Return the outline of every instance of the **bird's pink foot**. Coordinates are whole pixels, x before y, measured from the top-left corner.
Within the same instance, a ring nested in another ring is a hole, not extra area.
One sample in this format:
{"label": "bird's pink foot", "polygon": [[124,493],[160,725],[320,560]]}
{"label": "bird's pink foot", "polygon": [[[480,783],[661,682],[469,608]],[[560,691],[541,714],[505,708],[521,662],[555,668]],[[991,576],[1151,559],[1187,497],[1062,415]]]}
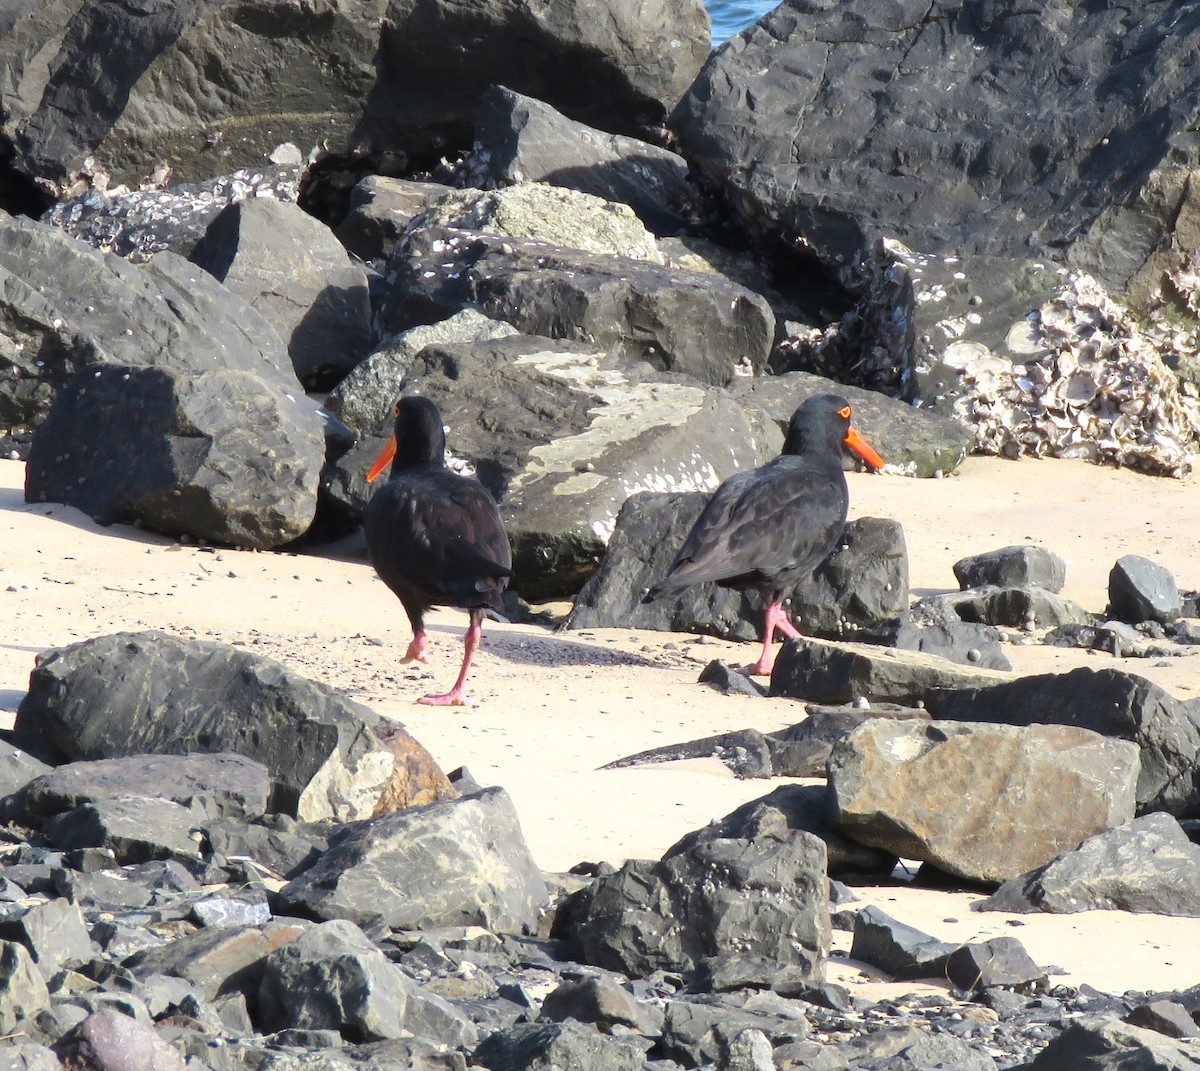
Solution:
{"label": "bird's pink foot", "polygon": [[427,651],[427,638],[424,632],[416,634],[410,642],[402,663],[407,663],[415,661],[428,664],[430,660]]}
{"label": "bird's pink foot", "polygon": [[772,672],[774,659],[763,656],[755,663],[744,668],[747,675],[756,676],[770,676]]}
{"label": "bird's pink foot", "polygon": [[442,694],[430,694],[422,697],[416,701],[422,705],[440,706],[461,706],[472,707],[476,705],[474,698],[457,689],[453,689],[449,692]]}

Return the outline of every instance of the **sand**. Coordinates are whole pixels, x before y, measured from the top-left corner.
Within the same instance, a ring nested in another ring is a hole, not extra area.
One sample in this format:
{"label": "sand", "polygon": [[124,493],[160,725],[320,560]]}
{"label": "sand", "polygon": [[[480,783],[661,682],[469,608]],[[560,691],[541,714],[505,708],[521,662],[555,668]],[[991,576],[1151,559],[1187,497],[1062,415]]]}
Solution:
{"label": "sand", "polygon": [[[501,784],[512,795],[534,858],[546,870],[564,870],[579,862],[660,856],[677,838],[783,783],[779,780],[738,781],[715,758],[604,771],[603,764],[640,750],[748,726],[767,732],[802,720],[804,708],[794,700],[726,696],[695,682],[700,668],[716,656],[741,664],[754,658],[754,646],[664,633],[600,629],[564,634],[531,625],[489,625],[471,685],[479,706],[446,710],[415,705],[414,699],[434,687],[449,687],[460,661],[464,614],[437,610],[430,616],[431,666],[400,665],[410,634],[403,611],[366,563],[360,538],[317,554],[259,553],[189,546],[126,526],[100,527],[71,507],[23,502],[24,464],[0,460],[0,592],[8,636],[0,646],[0,717],[10,724],[39,651],[116,631],[158,628],[183,636],[221,640],[279,660],[405,724],[447,770],[465,764],[480,784]],[[971,458],[955,476],[936,481],[851,473],[851,516],[895,517],[905,529],[914,595],[956,589],[951,567],[962,556],[1017,543],[1041,543],[1069,560],[1066,595],[1094,611],[1104,610],[1108,571],[1121,554],[1140,553],[1169,567],[1185,590],[1200,588],[1200,495],[1196,480],[1165,480],[1078,462]],[[964,941],[1002,934],[1017,936],[1038,963],[1059,968],[1054,981],[1109,991],[1174,989],[1200,984],[1200,920],[1097,911],[1069,916],[980,914],[968,910],[974,895],[889,886],[855,891],[901,920],[946,941]],[[1144,675],[1181,698],[1200,690],[1200,654],[1150,661],[1015,644],[1006,650],[1019,672],[1042,672],[1080,665],[1113,666]],[[864,992],[910,991],[914,985],[880,985],[845,957],[850,935],[835,930],[830,977]]]}

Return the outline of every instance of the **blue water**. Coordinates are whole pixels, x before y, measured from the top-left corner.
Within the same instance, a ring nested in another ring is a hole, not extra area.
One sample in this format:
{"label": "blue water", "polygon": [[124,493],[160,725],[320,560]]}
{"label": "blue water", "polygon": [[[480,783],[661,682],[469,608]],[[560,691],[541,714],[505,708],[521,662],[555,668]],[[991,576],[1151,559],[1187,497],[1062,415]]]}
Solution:
{"label": "blue water", "polygon": [[712,26],[712,41],[714,48],[755,22],[760,17],[778,5],[779,0],[705,0],[705,5],[709,13]]}

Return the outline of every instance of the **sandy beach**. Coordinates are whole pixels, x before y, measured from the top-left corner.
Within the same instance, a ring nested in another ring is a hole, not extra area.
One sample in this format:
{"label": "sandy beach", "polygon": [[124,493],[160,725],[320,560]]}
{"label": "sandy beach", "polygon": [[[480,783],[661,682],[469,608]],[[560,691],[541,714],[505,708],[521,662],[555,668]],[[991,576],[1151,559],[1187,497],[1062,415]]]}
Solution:
{"label": "sandy beach", "polygon": [[[126,526],[100,527],[70,506],[24,503],[24,464],[0,463],[0,524],[5,546],[0,574],[7,638],[0,645],[0,708],[10,724],[38,652],[116,631],[158,628],[183,636],[220,640],[275,658],[405,724],[447,770],[465,764],[480,784],[500,784],[512,795],[534,857],[545,870],[565,870],[578,862],[658,856],[683,834],[769,791],[781,781],[738,781],[715,758],[606,771],[598,767],[636,751],[739,728],[778,729],[803,719],[803,707],[794,700],[725,696],[696,682],[701,667],[717,656],[740,664],[753,656],[751,645],[673,634],[618,630],[556,633],[535,625],[489,625],[470,685],[479,706],[448,710],[413,703],[431,684],[449,685],[459,665],[465,614],[436,610],[430,620],[432,665],[418,668],[399,664],[411,633],[402,608],[367,565],[359,538],[314,553],[258,553],[192,546]],[[1123,553],[1145,554],[1172,570],[1183,590],[1200,589],[1200,490],[1196,479],[1170,481],[1078,462],[971,458],[949,479],[921,481],[887,475],[850,474],[851,516],[895,517],[905,528],[914,596],[957,588],[950,566],[962,556],[1017,543],[1041,543],[1068,559],[1067,596],[1093,611],[1104,610],[1109,568]],[[950,942],[1004,934],[1016,936],[1039,964],[1061,968],[1054,980],[1109,991],[1174,989],[1200,984],[1200,921],[1106,911],[1069,916],[978,914],[967,909],[972,896],[900,887],[856,890],[903,921]],[[1043,672],[1081,665],[1111,665],[1148,677],[1181,698],[1200,691],[1200,652],[1170,659],[1128,659],[1028,645],[1005,648],[1018,672]],[[835,954],[830,979],[871,988],[872,978]],[[835,953],[848,951],[850,935],[834,931]]]}

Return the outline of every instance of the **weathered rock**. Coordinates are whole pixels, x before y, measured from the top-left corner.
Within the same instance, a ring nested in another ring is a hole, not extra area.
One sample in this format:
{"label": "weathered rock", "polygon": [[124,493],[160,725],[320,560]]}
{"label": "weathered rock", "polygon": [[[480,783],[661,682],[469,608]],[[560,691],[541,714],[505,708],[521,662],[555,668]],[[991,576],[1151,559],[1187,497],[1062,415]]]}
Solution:
{"label": "weathered rock", "polygon": [[827,770],[836,825],[849,837],[905,857],[924,860],[945,871],[976,881],[1000,882],[1040,866],[1094,834],[1129,820],[1133,814],[1139,754],[1130,744],[1069,726],[1014,727],[943,722],[868,721],[835,744]]}
{"label": "weathered rock", "polygon": [[931,655],[877,647],[868,644],[802,639],[785,642],[778,656],[771,677],[771,695],[784,695],[820,703],[842,704],[861,699],[910,705],[921,704],[934,689],[970,687],[969,681],[979,681],[979,687],[1006,681],[1007,676],[998,671],[964,666]]}
{"label": "weathered rock", "polygon": [[541,1017],[559,1022],[572,1019],[580,1023],[592,1024],[604,1033],[611,1033],[613,1026],[619,1024],[636,1030],[651,1031],[651,1015],[628,990],[606,976],[589,976],[575,979],[567,978],[544,997],[540,1012]]}
{"label": "weathered rock", "polygon": [[449,4],[429,6],[407,0],[389,5],[379,40],[381,69],[388,73],[365,108],[379,146],[396,145],[414,152],[470,145],[473,113],[484,88],[497,83],[547,102],[576,120],[627,134],[660,124],[698,72],[710,48],[708,18],[697,0],[659,0],[636,9],[604,11],[574,0],[561,0],[546,8],[527,3],[476,5],[468,10]]}
{"label": "weathered rock", "polygon": [[1030,1071],[1118,1071],[1122,1068],[1139,1067],[1152,1068],[1156,1071],[1194,1071],[1200,1064],[1194,1045],[1169,1039],[1161,1033],[1126,1024],[1114,1019],[1091,1017],[1073,1021],[1025,1066]]}
{"label": "weathered rock", "polygon": [[891,1071],[929,1071],[941,1068],[953,1068],[957,1071],[995,1071],[998,1065],[990,1056],[951,1034],[931,1034],[925,1027],[903,1026],[888,1026],[853,1037],[838,1047],[838,1055],[850,1068],[887,1068]]}
{"label": "weathered rock", "polygon": [[311,865],[327,847],[329,827],[322,823],[299,823],[286,815],[274,814],[254,823],[225,819],[209,820],[202,827],[211,850],[220,858],[240,857],[251,861],[269,872],[287,879]]}
{"label": "weathered rock", "polygon": [[[824,777],[828,758],[835,742],[868,718],[887,718],[929,720],[929,714],[921,709],[889,704],[874,704],[867,708],[836,706],[825,707],[810,704],[805,707],[809,715],[804,721],[766,736],[773,774],[777,776],[806,777]],[[831,874],[834,854],[831,847]]]}
{"label": "weathered rock", "polygon": [[952,613],[964,621],[1011,628],[1033,629],[1058,627],[1065,624],[1088,624],[1093,618],[1084,608],[1041,587],[1025,585],[1014,587],[974,587],[963,591],[931,596],[913,608],[919,612],[938,614],[944,611]]}
{"label": "weathered rock", "polygon": [[115,365],[90,367],[63,388],[35,436],[26,473],[27,501],[60,501],[75,506],[102,523],[136,522],[169,535],[185,534],[214,542],[267,550],[303,535],[314,518],[318,482],[325,451],[324,428],[319,416],[256,375],[238,371],[214,371],[200,376],[163,369]]}
{"label": "weathered rock", "polygon": [[1181,818],[1200,813],[1200,773],[1193,760],[1200,746],[1200,717],[1192,704],[1176,699],[1147,679],[1117,670],[1080,668],[1063,674],[1034,675],[992,686],[959,688],[955,686],[927,694],[926,705],[935,718],[1023,725],[1042,723],[1072,725],[1137,743],[1141,753],[1141,768],[1137,784],[1137,813],[1160,809]]}
{"label": "weathered rock", "polygon": [[1006,588],[1010,587],[1033,586],[1055,593],[1060,593],[1066,581],[1066,561],[1057,554],[1044,547],[1033,545],[1017,545],[969,556],[954,563],[952,570],[962,589],[991,586]]}
{"label": "weathered rock", "polygon": [[574,189],[603,199],[629,205],[646,226],[657,234],[674,234],[700,213],[697,190],[687,182],[688,165],[679,155],[635,138],[613,134],[577,123],[542,101],[495,84],[482,93],[475,117],[474,150],[464,165],[476,183],[485,186],[543,182]]}
{"label": "weathered rock", "polygon": [[660,265],[665,263],[652,235],[627,205],[569,188],[527,180],[516,185],[494,190],[449,190],[409,224],[409,231],[437,228],[532,240],[553,246],[596,254],[625,257]]}
{"label": "weathered rock", "polygon": [[1193,1038],[1197,1035],[1198,1024],[1183,1005],[1175,1001],[1167,1000],[1154,1000],[1133,1009],[1123,1020],[1130,1025],[1150,1030],[1172,1038]]}
{"label": "weathered rock", "polygon": [[887,472],[924,478],[948,474],[956,470],[969,451],[972,437],[968,428],[956,420],[929,410],[914,407],[879,393],[803,371],[789,371],[780,375],[737,380],[730,388],[732,394],[746,405],[751,403],[765,411],[784,433],[793,411],[808,397],[832,391],[845,396],[852,406],[854,425],[885,459]]}
{"label": "weathered rock", "polygon": [[[661,1046],[668,1057],[687,1066],[704,1066],[721,1067],[734,1071],[729,1063],[730,1043],[744,1033],[757,1033],[777,1045],[794,1043],[807,1037],[807,1023],[802,1017],[782,1014],[777,1008],[737,1007],[727,1003],[707,1003],[700,999],[673,999],[667,1004]],[[759,1066],[753,1071],[764,1071]]]}
{"label": "weathered rock", "polygon": [[497,500],[513,549],[515,585],[527,599],[574,593],[596,568],[621,506],[630,495],[642,490],[713,490],[724,477],[765,461],[768,447],[740,407],[724,392],[633,367],[582,344],[521,337],[488,343],[426,346],[418,356],[418,367],[403,386],[433,399],[451,431],[447,439],[452,453],[471,462],[480,480]]}
{"label": "weathered rock", "polygon": [[141,795],[186,806],[200,796],[214,817],[223,816],[254,818],[267,812],[270,789],[269,771],[261,763],[232,753],[180,755],[130,755],[121,758],[74,762],[52,769],[30,781],[20,791],[3,801],[3,814],[7,820],[17,820],[36,827],[41,820],[87,803],[121,796]]}
{"label": "weathered rock", "polygon": [[1042,636],[1041,642],[1045,645],[1103,651],[1118,658],[1141,657],[1157,658],[1168,657],[1182,653],[1175,644],[1148,640],[1132,626],[1123,622],[1110,620],[1093,624],[1065,624],[1052,629]]}
{"label": "weathered rock", "polygon": [[365,271],[355,264],[330,230],[295,204],[268,198],[254,198],[230,204],[217,215],[188,257],[264,317],[287,346],[296,375],[307,389],[328,389],[366,355],[371,345],[371,310]]}
{"label": "weathered rock", "polygon": [[571,1020],[558,1023],[522,1023],[490,1035],[477,1046],[471,1055],[472,1063],[496,1071],[531,1071],[535,1068],[570,1068],[582,1071],[642,1071],[648,1045],[636,1037],[608,1038],[593,1028]]}
{"label": "weathered rock", "polygon": [[851,957],[876,967],[898,979],[911,979],[942,976],[948,956],[958,947],[955,943],[943,941],[895,919],[875,906],[868,905],[855,912]]}
{"label": "weathered rock", "polygon": [[0,798],[6,797],[18,791],[35,779],[50,771],[51,767],[19,749],[10,746],[0,750]]}
{"label": "weathered rock", "polygon": [[774,338],[775,318],[764,297],[721,277],[675,269],[642,260],[581,251],[536,241],[426,226],[411,233],[388,265],[396,277],[396,287],[382,310],[382,329],[391,332],[441,319],[469,307],[496,319],[506,320],[523,333],[586,342],[630,361],[644,361],[661,370],[683,373],[703,383],[722,386],[763,368]]}
{"label": "weathered rock", "polygon": [[[212,641],[186,641],[158,632],[116,634],[49,651],[31,674],[29,691],[18,708],[13,735],[19,746],[55,761],[108,758],[137,754],[185,754],[195,750],[232,751],[265,764],[272,775],[271,807],[305,819],[349,819],[371,815],[390,779],[396,774],[394,756],[372,732],[380,717],[328,687],[295,676],[278,663]],[[119,678],[112,674],[113,665],[122,666]]]}
{"label": "weathered rock", "polygon": [[61,969],[76,967],[93,957],[93,948],[80,907],[59,898],[34,904],[0,919],[0,940],[17,942],[25,947],[43,978],[49,980]]}
{"label": "weathered rock", "polygon": [[236,990],[255,996],[264,973],[266,958],[275,950],[299,938],[313,924],[296,920],[276,920],[259,927],[221,927],[201,930],[178,938],[166,944],[137,952],[125,960],[124,965],[137,978],[145,980],[161,975],[185,979],[206,999],[213,1000],[218,994]]}
{"label": "weathered rock", "polygon": [[195,862],[199,859],[198,837],[192,836],[198,825],[198,816],[193,810],[173,803],[142,796],[116,796],[82,804],[71,810],[46,819],[43,829],[47,840],[52,846],[65,850],[96,847],[111,850],[119,864],[138,863],[156,859],[177,859]]}
{"label": "weathered rock", "polygon": [[93,1012],[81,1023],[55,1044],[54,1050],[66,1066],[94,1069],[98,1071],[116,1071],[123,1067],[136,1067],[145,1071],[184,1071],[185,1063],[177,1049],[157,1034],[153,1028],[111,1009],[102,1008]]}
{"label": "weathered rock", "polygon": [[470,1046],[477,1040],[477,1031],[468,1019],[441,998],[425,992],[394,964],[351,921],[333,920],[311,927],[294,940],[272,951],[266,958],[258,994],[260,1016],[267,1029],[335,1030],[352,1041],[367,1041],[411,1035],[435,1038],[454,1046]]}
{"label": "weathered rock", "polygon": [[410,221],[428,209],[431,203],[446,193],[448,188],[440,183],[405,180],[382,175],[368,175],[359,181],[351,191],[348,212],[333,232],[347,250],[364,261],[371,263],[384,261]]}
{"label": "weathered rock", "polygon": [[893,621],[874,631],[871,640],[879,640],[886,646],[921,653],[953,662],[983,669],[1009,671],[1013,667],[1002,649],[999,630],[990,624],[963,621],[943,603],[925,599]]}
{"label": "weathered rock", "polygon": [[0,1030],[7,1036],[14,1032],[20,1019],[34,1017],[50,1004],[50,996],[44,979],[27,948],[17,941],[1,940],[0,945]]}
{"label": "weathered rock", "polygon": [[532,932],[547,901],[546,887],[524,841],[511,800],[501,788],[490,788],[468,797],[413,808],[345,828],[331,839],[329,847],[318,861],[283,888],[281,903],[321,919],[343,918],[361,925],[379,916],[392,929],[426,929],[441,926],[481,926],[499,933]]}
{"label": "weathered rock", "polygon": [[716,659],[708,663],[697,678],[699,682],[707,684],[726,694],[738,694],[754,696],[764,696],[768,691],[743,671],[732,666],[720,659]]}
{"label": "weathered rock", "polygon": [[1193,844],[1174,819],[1163,813],[1151,813],[1085,840],[1076,850],[1067,852],[1032,873],[1011,879],[987,899],[971,905],[975,910],[1036,911],[1064,913],[1101,909],[1200,917],[1200,846]]}
{"label": "weathered rock", "polygon": [[417,366],[416,359],[419,352],[429,344],[473,342],[506,338],[519,334],[510,324],[488,318],[470,308],[437,323],[415,327],[388,338],[358,364],[330,393],[325,402],[326,408],[359,435],[371,435],[386,427],[389,434],[395,402],[402,393],[405,381]]}
{"label": "weathered rock", "polygon": [[1002,986],[1023,989],[1045,988],[1048,971],[1037,964],[1017,939],[1010,936],[1001,936],[956,946],[946,960],[944,975],[951,984],[966,992],[978,992]]}
{"label": "weathered rock", "polygon": [[1177,619],[1181,614],[1182,602],[1173,574],[1163,566],[1146,558],[1135,555],[1126,555],[1118,559],[1110,572],[1108,589],[1109,597],[1108,616],[1131,623],[1150,621],[1168,623]]}

